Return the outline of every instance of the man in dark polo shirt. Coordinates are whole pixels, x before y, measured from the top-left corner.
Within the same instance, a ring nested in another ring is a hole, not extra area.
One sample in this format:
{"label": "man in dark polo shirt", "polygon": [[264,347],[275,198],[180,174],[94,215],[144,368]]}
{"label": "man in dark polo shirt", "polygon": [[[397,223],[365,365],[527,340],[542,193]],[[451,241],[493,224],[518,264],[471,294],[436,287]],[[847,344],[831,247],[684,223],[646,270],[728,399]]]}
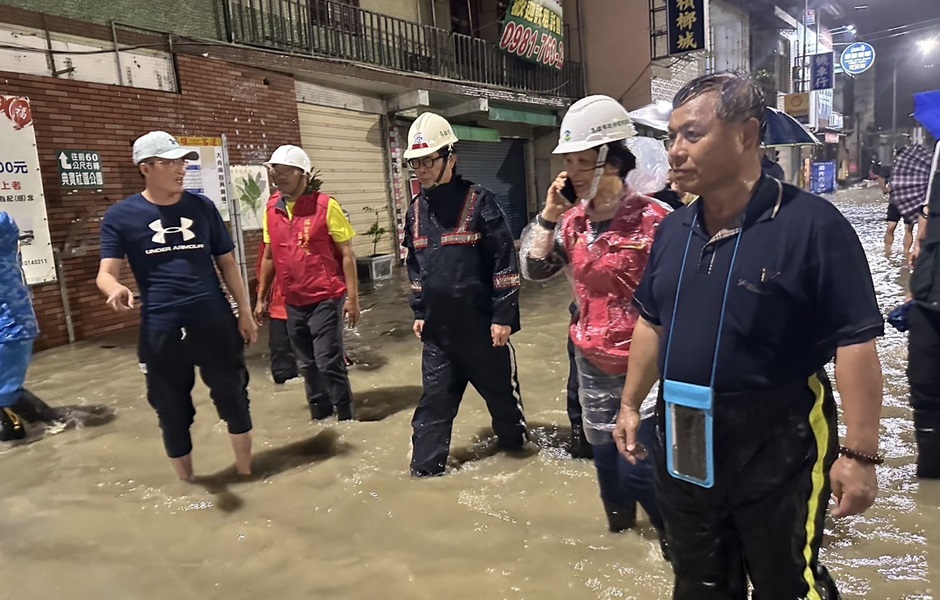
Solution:
{"label": "man in dark polo shirt", "polygon": [[[834,518],[863,513],[875,499],[882,374],[874,342],[884,329],[865,255],[853,228],[831,203],[761,174],[761,137],[765,104],[759,87],[744,75],[721,73],[695,79],[677,94],[669,127],[672,144],[669,155],[673,177],[683,191],[699,195],[701,199],[674,212],[662,222],[634,302],[641,315],[634,334],[622,405],[615,436],[621,451],[633,462],[646,451],[636,441],[640,404],[654,382],[662,376],[658,415],[657,487],[675,574],[674,599],[745,599],[750,578],[756,599],[836,599],[839,593],[825,569],[817,563],[830,491],[835,498]],[[846,434],[839,445],[834,397],[823,368],[834,356]]]}

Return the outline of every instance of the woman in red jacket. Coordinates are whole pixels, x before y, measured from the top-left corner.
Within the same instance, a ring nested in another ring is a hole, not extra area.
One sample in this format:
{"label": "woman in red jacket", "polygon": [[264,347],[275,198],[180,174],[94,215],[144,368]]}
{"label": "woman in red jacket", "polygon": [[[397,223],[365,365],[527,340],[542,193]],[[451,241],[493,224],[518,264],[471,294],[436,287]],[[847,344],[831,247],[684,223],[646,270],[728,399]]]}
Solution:
{"label": "woman in red jacket", "polygon": [[[636,501],[641,504],[658,531],[663,525],[653,486],[654,465],[650,457],[633,466],[618,454],[612,434],[618,414],[633,332],[639,314],[632,305],[633,294],[645,269],[655,231],[670,210],[655,200],[637,193],[624,181],[628,173],[636,167],[637,159],[623,143],[637,133],[624,107],[611,97],[594,95],[575,102],[563,119],[559,142],[553,153],[564,155],[566,169],[549,188],[545,206],[535,222],[524,231],[522,242],[523,273],[528,279],[543,280],[563,271],[570,277],[578,312],[570,328],[570,338],[575,348],[584,433],[593,450],[601,496],[611,531],[622,531],[634,525]],[[655,424],[653,417],[655,402],[651,397],[644,405],[640,439],[648,449],[654,447]]]}

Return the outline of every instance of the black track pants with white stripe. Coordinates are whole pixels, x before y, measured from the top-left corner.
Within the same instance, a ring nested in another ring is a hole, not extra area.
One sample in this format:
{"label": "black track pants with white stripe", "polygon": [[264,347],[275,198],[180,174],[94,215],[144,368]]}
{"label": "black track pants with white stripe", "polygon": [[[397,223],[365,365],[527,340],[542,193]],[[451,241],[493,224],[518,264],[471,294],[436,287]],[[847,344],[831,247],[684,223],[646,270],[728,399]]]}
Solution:
{"label": "black track pants with white stripe", "polygon": [[526,427],[517,375],[515,353],[511,345],[493,348],[490,336],[476,335],[456,338],[442,345],[425,339],[422,360],[423,392],[412,421],[413,427],[411,473],[416,476],[440,475],[444,472],[449,449],[453,423],[468,383],[472,385],[484,399],[492,419],[492,426],[502,449],[514,449],[522,446],[526,438]]}

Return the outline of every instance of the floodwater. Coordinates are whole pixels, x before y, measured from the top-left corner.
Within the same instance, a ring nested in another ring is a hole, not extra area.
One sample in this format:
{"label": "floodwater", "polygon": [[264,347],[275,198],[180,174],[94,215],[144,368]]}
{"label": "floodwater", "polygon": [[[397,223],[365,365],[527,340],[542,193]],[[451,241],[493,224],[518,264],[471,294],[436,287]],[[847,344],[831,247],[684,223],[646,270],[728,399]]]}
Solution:
{"label": "floodwater", "polygon": [[[131,335],[81,344],[38,354],[30,371],[29,388],[52,404],[104,405],[117,417],[102,426],[31,432],[29,444],[0,448],[0,560],[4,574],[0,597],[22,600],[335,598],[340,599],[669,599],[672,578],[648,527],[618,535],[607,533],[591,463],[567,458],[564,447],[568,433],[564,404],[567,289],[562,280],[523,288],[523,331],[514,337],[527,416],[539,450],[523,457],[497,454],[481,399],[469,391],[454,430],[451,473],[442,478],[415,481],[408,476],[411,413],[420,393],[420,344],[413,336],[404,285],[398,280],[363,298],[364,323],[348,336],[349,355],[359,364],[350,373],[361,422],[311,423],[298,383],[275,387],[266,371],[262,344],[249,351],[257,481],[233,480],[228,439],[200,382],[195,391],[198,413],[193,430],[195,470],[206,478],[196,485],[177,482],[163,452],[154,414],[145,401]],[[847,598],[929,599],[940,561],[940,533],[937,529],[940,485],[914,479],[914,444],[905,381],[906,339],[892,329],[880,343],[886,386],[881,445],[889,460],[879,469],[880,497],[867,515],[828,523],[823,558]],[[855,226],[867,250],[882,308],[886,312],[902,300],[901,257],[883,257],[884,201],[871,189],[840,192],[835,200]]]}

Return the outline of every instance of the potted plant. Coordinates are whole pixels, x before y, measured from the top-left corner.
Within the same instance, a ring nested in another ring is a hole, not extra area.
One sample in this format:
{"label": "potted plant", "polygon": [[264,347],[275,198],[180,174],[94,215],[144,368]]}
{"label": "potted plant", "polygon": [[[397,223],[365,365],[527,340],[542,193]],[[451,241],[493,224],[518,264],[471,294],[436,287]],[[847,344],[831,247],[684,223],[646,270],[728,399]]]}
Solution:
{"label": "potted plant", "polygon": [[375,215],[375,220],[364,234],[372,239],[373,253],[366,257],[357,257],[357,270],[360,281],[367,282],[391,278],[394,255],[386,253],[378,254],[378,245],[387,231],[380,223],[380,216],[383,212],[383,208],[367,207],[362,208],[364,212],[369,212]]}

